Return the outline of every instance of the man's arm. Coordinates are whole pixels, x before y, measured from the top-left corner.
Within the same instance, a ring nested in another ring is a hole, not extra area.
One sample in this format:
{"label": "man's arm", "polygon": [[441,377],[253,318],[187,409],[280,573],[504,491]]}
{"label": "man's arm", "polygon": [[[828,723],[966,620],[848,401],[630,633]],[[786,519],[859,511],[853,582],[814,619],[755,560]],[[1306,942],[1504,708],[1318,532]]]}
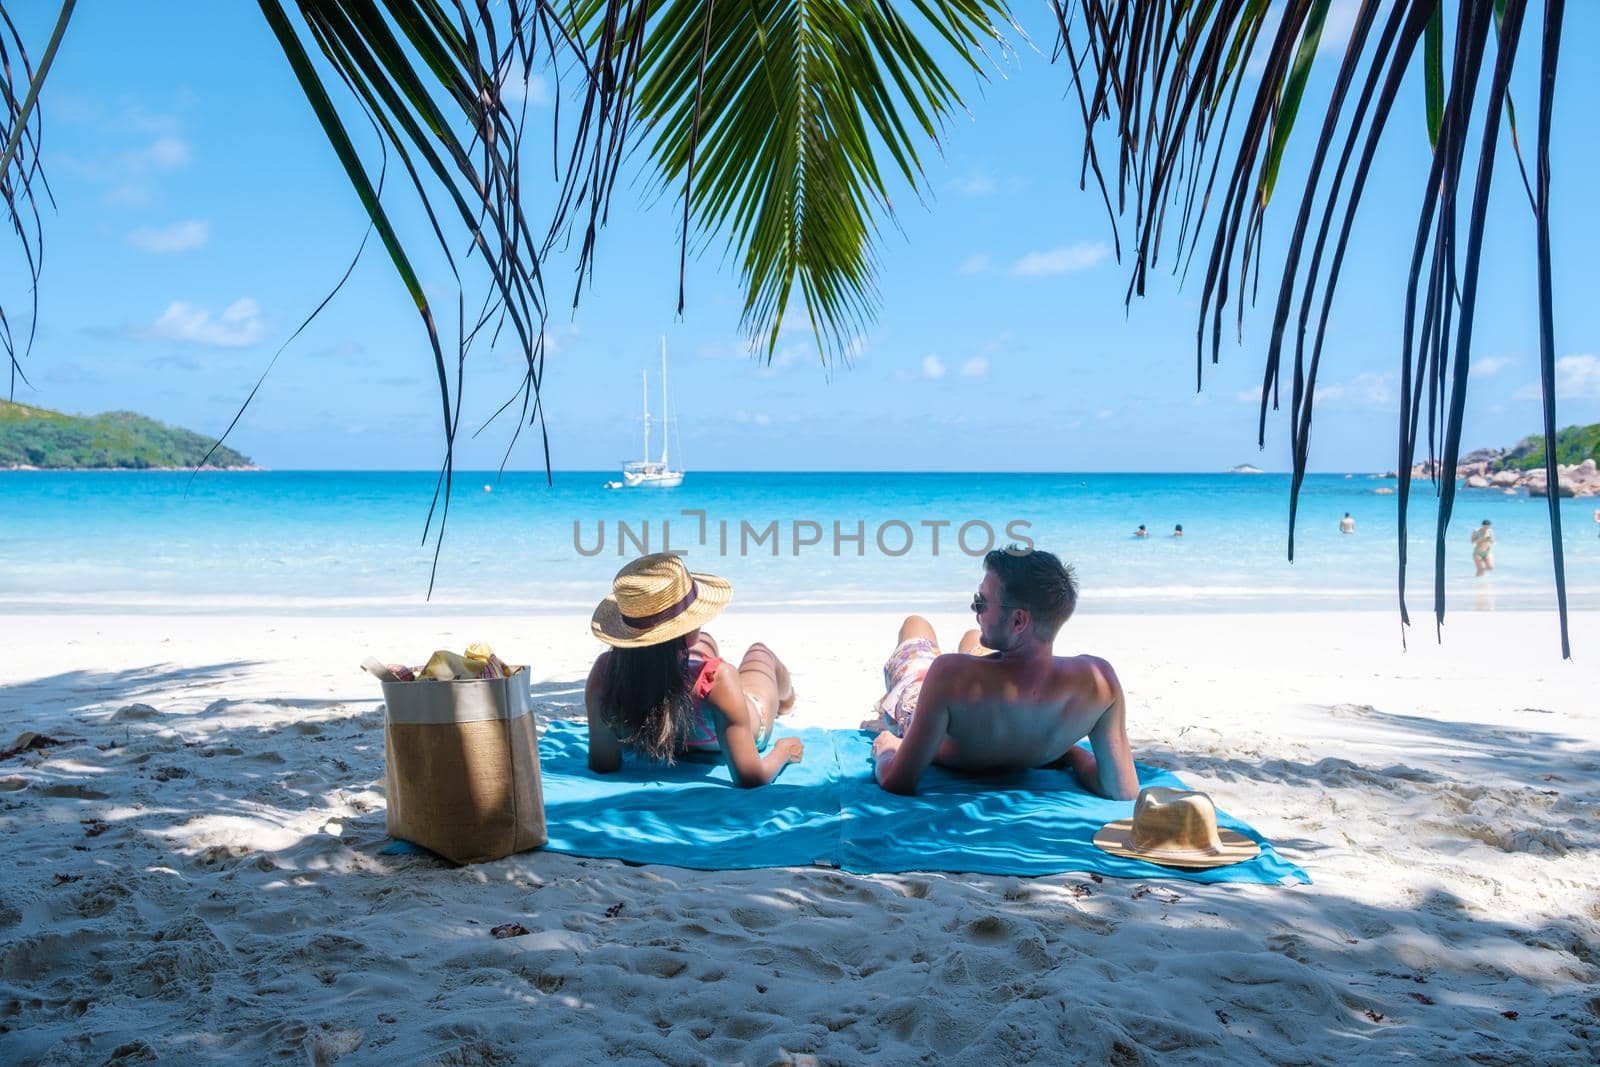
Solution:
{"label": "man's arm", "polygon": [[1080,784],[1089,791],[1113,800],[1130,800],[1136,797],[1140,789],[1127,735],[1125,698],[1119,681],[1108,662],[1091,656],[1089,660],[1094,681],[1094,701],[1105,708],[1089,732],[1092,754],[1074,745],[1067,753],[1067,762]]}
{"label": "man's arm", "polygon": [[950,685],[950,657],[941,657],[934,661],[923,681],[912,723],[904,738],[898,738],[888,732],[880,733],[874,742],[875,776],[880,787],[889,792],[905,795],[914,794],[919,779],[932,761],[947,733],[949,716],[946,694]]}

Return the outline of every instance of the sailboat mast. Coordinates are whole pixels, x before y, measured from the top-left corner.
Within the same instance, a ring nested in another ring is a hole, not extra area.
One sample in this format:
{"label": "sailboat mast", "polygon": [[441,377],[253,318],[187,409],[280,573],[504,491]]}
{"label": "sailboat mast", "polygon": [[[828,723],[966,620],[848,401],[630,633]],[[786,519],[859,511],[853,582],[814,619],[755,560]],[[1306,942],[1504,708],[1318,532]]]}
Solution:
{"label": "sailboat mast", "polygon": [[661,462],[664,471],[669,470],[668,447],[670,435],[670,423],[668,415],[667,355],[664,334],[661,338],[663,398],[662,410],[663,434],[663,448]]}
{"label": "sailboat mast", "polygon": [[648,389],[648,373],[647,369],[642,372],[643,427],[643,448],[642,455],[644,462],[648,463],[649,451],[649,446],[648,442],[649,434]]}

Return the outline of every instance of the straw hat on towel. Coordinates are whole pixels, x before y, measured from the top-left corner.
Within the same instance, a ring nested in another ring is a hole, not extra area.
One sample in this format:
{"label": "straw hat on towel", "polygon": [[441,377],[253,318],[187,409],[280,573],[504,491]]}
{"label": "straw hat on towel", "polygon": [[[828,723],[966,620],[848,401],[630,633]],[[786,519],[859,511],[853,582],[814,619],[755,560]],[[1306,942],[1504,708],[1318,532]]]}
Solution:
{"label": "straw hat on towel", "polygon": [[1146,787],[1138,794],[1133,818],[1108,823],[1093,838],[1094,845],[1111,854],[1179,868],[1200,869],[1224,866],[1253,859],[1261,852],[1258,844],[1240,833],[1217,827],[1215,807],[1207,793],[1160,787]]}

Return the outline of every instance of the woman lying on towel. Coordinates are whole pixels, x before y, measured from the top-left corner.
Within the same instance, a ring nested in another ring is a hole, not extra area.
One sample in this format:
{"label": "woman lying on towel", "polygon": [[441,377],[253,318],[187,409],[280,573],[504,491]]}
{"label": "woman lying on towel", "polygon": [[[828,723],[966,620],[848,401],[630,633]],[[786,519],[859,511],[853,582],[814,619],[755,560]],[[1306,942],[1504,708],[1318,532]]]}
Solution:
{"label": "woman lying on towel", "polygon": [[737,785],[748,788],[770,783],[786,764],[800,762],[804,750],[798,738],[772,739],[775,718],[791,709],[795,699],[788,670],[765,644],[752,644],[736,669],[719,658],[715,640],[699,628],[720,613],[731,598],[731,584],[715,576],[689,573],[679,556],[655,553],[630,562],[615,575],[612,592],[596,608],[591,625],[596,638],[613,647],[596,658],[584,688],[590,737],[588,766],[598,774],[617,771],[625,748],[667,765],[681,754],[720,753]]}

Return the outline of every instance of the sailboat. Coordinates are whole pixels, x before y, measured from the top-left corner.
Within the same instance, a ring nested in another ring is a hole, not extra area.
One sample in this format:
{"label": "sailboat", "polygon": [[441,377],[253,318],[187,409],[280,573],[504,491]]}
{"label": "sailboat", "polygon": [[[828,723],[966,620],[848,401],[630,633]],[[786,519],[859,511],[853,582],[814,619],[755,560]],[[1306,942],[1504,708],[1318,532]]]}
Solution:
{"label": "sailboat", "polygon": [[658,462],[650,460],[650,414],[648,408],[648,371],[644,371],[643,384],[644,428],[644,457],[641,461],[628,463],[624,465],[622,486],[630,488],[672,488],[681,485],[685,472],[672,469],[669,456],[669,439],[667,365],[666,345],[664,335],[661,339],[662,373],[662,443],[661,456]]}

